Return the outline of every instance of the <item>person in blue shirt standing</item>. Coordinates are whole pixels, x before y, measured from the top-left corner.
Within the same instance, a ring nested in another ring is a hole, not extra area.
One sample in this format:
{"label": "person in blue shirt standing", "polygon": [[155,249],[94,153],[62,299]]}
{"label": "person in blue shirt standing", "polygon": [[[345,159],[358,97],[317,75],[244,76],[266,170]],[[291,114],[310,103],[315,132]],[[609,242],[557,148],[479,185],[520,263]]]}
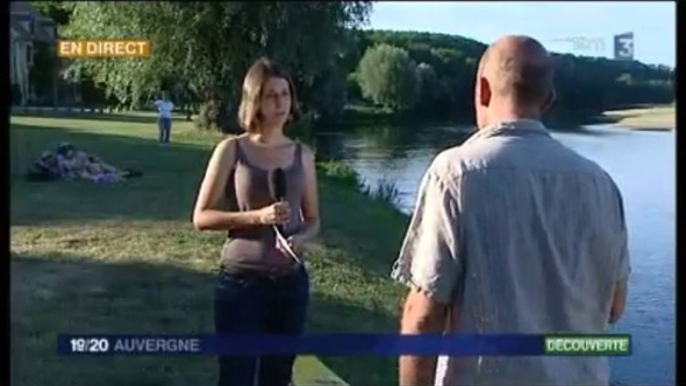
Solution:
{"label": "person in blue shirt standing", "polygon": [[159,139],[160,143],[169,143],[170,141],[171,123],[172,125],[171,113],[174,109],[174,105],[169,99],[168,92],[164,91],[162,95],[162,99],[155,101],[153,104],[155,108],[159,114],[158,124],[159,128]]}

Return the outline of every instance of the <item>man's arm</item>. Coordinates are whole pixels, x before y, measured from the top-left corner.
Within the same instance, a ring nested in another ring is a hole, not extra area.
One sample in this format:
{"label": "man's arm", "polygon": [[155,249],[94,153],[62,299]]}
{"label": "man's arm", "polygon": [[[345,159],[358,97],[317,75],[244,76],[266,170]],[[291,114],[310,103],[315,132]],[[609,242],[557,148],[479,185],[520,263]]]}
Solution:
{"label": "man's arm", "polygon": [[628,279],[631,271],[630,258],[628,248],[628,230],[626,224],[623,200],[621,193],[616,185],[614,185],[615,192],[618,205],[619,225],[616,239],[617,243],[618,258],[618,271],[609,314],[608,321],[611,325],[615,323],[623,316],[626,308],[628,292]]}
{"label": "man's arm", "polygon": [[[450,304],[437,301],[428,296],[421,291],[416,289],[409,290],[405,303],[401,323],[401,334],[409,335],[431,333],[440,334],[450,327],[447,324]],[[437,357],[401,356],[400,361],[400,372],[399,377],[401,386],[434,385]]]}
{"label": "man's arm", "polygon": [[[456,289],[460,284],[458,279],[462,266],[458,253],[460,240],[457,198],[457,187],[445,184],[436,165],[432,165],[424,177],[420,187],[416,207],[392,275],[393,278],[409,286],[410,290],[405,302],[401,323],[401,334],[441,334],[448,329],[449,313],[454,307]],[[437,357],[401,356],[399,363],[400,371],[399,375],[400,385],[404,386],[423,385],[432,385],[435,377]]]}
{"label": "man's arm", "polygon": [[627,299],[628,287],[628,279],[621,279],[616,283],[614,291],[613,300],[611,306],[609,318],[609,323],[614,324],[622,317],[625,311]]}

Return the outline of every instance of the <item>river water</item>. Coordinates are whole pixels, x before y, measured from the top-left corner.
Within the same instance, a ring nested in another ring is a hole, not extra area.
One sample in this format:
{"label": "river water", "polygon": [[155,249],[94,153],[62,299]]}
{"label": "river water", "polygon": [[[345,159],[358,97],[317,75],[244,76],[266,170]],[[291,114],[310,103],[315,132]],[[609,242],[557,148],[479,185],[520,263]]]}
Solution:
{"label": "river water", "polygon": [[[611,358],[612,376],[616,383],[634,385],[674,385],[675,377],[675,131],[665,132],[632,131],[604,125],[586,127],[578,133],[555,132],[554,137],[588,158],[593,160],[610,173],[623,193],[630,240],[630,249],[633,271],[630,280],[630,291],[626,315],[610,332],[632,334],[632,353],[631,357]],[[378,126],[322,132],[318,133],[316,140],[317,151],[321,156],[344,160],[364,177],[365,181],[373,187],[385,181],[394,183],[398,191],[397,206],[406,213],[411,212],[420,179],[435,155],[443,149],[459,144],[469,136],[471,129],[451,126],[413,127],[405,128]]]}

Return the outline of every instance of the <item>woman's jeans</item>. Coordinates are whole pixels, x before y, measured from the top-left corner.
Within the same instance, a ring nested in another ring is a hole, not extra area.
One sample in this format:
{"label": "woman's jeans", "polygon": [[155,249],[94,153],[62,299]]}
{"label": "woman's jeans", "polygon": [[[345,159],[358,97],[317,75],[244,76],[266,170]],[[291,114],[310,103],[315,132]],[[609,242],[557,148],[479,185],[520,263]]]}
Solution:
{"label": "woman's jeans", "polygon": [[[215,293],[215,329],[218,334],[253,334],[257,333],[278,334],[292,334],[299,335],[303,333],[309,298],[309,276],[305,268],[301,266],[288,276],[272,278],[250,273],[236,273],[220,272],[218,286]],[[231,355],[219,357],[219,386],[283,386],[290,385],[295,355],[279,356],[248,357]]]}

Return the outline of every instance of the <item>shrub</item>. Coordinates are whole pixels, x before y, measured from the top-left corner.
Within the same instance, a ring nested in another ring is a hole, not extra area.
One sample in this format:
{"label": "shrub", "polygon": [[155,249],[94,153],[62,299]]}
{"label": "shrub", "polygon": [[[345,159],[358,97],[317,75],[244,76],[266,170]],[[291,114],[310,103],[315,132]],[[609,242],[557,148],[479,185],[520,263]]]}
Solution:
{"label": "shrub", "polygon": [[194,123],[199,130],[210,131],[216,131],[226,133],[238,131],[239,127],[234,115],[232,115],[224,102],[217,99],[213,99],[206,102],[201,105],[196,119]]}
{"label": "shrub", "polygon": [[344,186],[360,190],[364,190],[364,182],[361,176],[347,164],[341,161],[329,160],[331,161],[322,161],[317,163],[317,167],[318,173],[334,180]]}
{"label": "shrub", "polygon": [[399,192],[395,181],[382,177],[377,183],[376,187],[372,189],[370,186],[366,186],[363,190],[363,192],[373,199],[379,201],[394,205],[398,204]]}

